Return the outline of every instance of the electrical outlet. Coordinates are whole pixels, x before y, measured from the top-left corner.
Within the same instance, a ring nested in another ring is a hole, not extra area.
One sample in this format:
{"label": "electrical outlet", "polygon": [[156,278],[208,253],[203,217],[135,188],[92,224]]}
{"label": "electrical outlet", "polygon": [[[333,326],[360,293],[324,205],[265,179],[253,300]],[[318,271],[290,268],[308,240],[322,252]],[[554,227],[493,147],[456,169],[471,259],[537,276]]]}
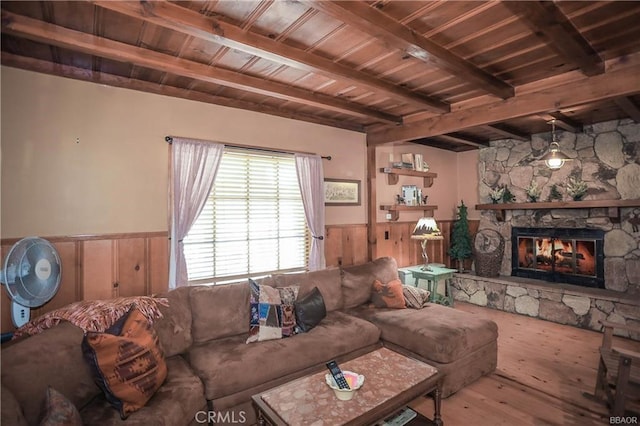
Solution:
{"label": "electrical outlet", "polygon": [[385,217],[387,220],[391,220],[392,218],[392,214],[390,213],[386,213]]}

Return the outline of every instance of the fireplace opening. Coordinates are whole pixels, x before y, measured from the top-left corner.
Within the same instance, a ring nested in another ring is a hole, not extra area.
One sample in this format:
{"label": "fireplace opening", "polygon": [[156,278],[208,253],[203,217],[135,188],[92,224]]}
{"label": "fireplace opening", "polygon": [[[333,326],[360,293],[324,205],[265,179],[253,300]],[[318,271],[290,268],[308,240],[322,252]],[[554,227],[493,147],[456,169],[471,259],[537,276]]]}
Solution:
{"label": "fireplace opening", "polygon": [[516,276],[539,279],[552,282],[561,282],[591,287],[604,288],[604,259],[603,246],[604,230],[561,228],[523,228],[513,227],[512,232],[512,276]]}

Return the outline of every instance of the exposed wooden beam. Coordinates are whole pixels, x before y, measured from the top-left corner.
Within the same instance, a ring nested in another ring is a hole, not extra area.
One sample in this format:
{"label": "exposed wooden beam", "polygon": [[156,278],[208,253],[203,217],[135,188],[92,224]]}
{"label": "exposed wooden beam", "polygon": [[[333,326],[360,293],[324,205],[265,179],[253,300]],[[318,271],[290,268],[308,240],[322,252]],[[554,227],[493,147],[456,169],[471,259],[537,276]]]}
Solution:
{"label": "exposed wooden beam", "polygon": [[498,123],[491,125],[481,126],[493,132],[498,133],[505,137],[513,139],[523,141],[529,141],[531,136],[511,126],[504,124]]}
{"label": "exposed wooden beam", "polygon": [[539,37],[551,48],[561,55],[565,61],[576,64],[585,75],[591,76],[603,73],[605,70],[604,61],[589,43],[574,26],[553,1],[502,1],[503,5],[516,15]]}
{"label": "exposed wooden beam", "polygon": [[364,2],[348,1],[330,1],[326,0],[316,1],[302,0],[309,6],[322,11],[347,24],[357,28],[388,45],[396,48],[424,62],[442,69],[471,84],[478,89],[486,91],[504,99],[514,96],[514,88],[508,84],[419,34],[380,11]]}
{"label": "exposed wooden beam", "polygon": [[628,97],[615,98],[614,102],[632,119],[636,122],[640,122],[640,108]]}
{"label": "exposed wooden beam", "polygon": [[199,13],[171,3],[163,2],[94,1],[98,6],[139,19],[175,31],[241,51],[298,69],[323,75],[330,78],[345,78],[358,85],[370,88],[438,113],[450,111],[449,105],[439,100],[404,88],[312,53],[290,46],[219,20],[204,16]]}
{"label": "exposed wooden beam", "polygon": [[471,146],[475,148],[485,148],[489,146],[488,142],[475,139],[471,139],[467,137],[462,136],[455,133],[445,134],[435,136],[435,138],[449,142]]}
{"label": "exposed wooden beam", "polygon": [[350,130],[364,132],[363,126],[341,120],[326,119],[294,111],[276,108],[244,100],[231,98],[149,82],[105,73],[95,72],[89,69],[80,68],[12,54],[5,52],[1,52],[1,61],[3,65],[53,75],[59,76],[111,86],[124,88],[212,104],[253,111],[276,116]]}
{"label": "exposed wooden beam", "polygon": [[122,62],[131,63],[140,66],[198,80],[265,95],[361,117],[397,124],[402,122],[402,118],[354,103],[301,89],[280,83],[209,66],[205,64],[184,59],[69,29],[2,10],[2,32],[40,42]]}
{"label": "exposed wooden beam", "polygon": [[406,141],[448,133],[462,129],[491,124],[511,119],[533,115],[597,101],[640,93],[640,62],[637,57],[628,57],[626,63],[622,62],[607,73],[583,78],[555,87],[516,96],[512,98],[491,103],[474,106],[402,126],[384,129],[368,134],[367,140],[369,144],[379,144],[393,142]]}
{"label": "exposed wooden beam", "polygon": [[573,119],[558,111],[555,111],[548,114],[542,115],[547,121],[554,120],[557,127],[570,132],[577,133],[581,133],[583,130],[583,124]]}

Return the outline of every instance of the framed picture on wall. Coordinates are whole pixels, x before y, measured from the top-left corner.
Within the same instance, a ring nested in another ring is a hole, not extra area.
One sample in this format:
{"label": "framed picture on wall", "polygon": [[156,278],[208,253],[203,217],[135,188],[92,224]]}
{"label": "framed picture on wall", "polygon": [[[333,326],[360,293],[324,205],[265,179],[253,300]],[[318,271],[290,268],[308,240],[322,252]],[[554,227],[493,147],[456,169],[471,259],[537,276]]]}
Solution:
{"label": "framed picture on wall", "polygon": [[358,180],[336,179],[324,178],[324,201],[326,206],[357,206],[361,205],[360,185],[362,181]]}

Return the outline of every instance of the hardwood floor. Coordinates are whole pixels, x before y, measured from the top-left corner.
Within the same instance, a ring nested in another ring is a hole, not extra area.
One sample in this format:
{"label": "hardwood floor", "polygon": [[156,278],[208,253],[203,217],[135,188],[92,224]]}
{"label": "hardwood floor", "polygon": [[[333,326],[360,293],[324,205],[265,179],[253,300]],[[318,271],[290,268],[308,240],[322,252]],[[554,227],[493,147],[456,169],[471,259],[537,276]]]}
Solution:
{"label": "hardwood floor", "polygon": [[[495,320],[499,329],[497,370],[489,376],[484,377],[444,400],[442,406],[443,419],[446,426],[467,426],[502,425],[509,426],[532,425],[567,425],[572,426],[609,425],[609,416],[603,403],[584,397],[582,392],[593,393],[598,362],[598,351],[602,338],[602,333],[558,324],[529,317],[457,302],[455,308]],[[422,397],[410,405],[430,418],[433,412],[433,402]],[[613,343],[621,347],[640,351],[640,342],[615,337]],[[640,423],[640,416],[636,416],[636,422]]]}

